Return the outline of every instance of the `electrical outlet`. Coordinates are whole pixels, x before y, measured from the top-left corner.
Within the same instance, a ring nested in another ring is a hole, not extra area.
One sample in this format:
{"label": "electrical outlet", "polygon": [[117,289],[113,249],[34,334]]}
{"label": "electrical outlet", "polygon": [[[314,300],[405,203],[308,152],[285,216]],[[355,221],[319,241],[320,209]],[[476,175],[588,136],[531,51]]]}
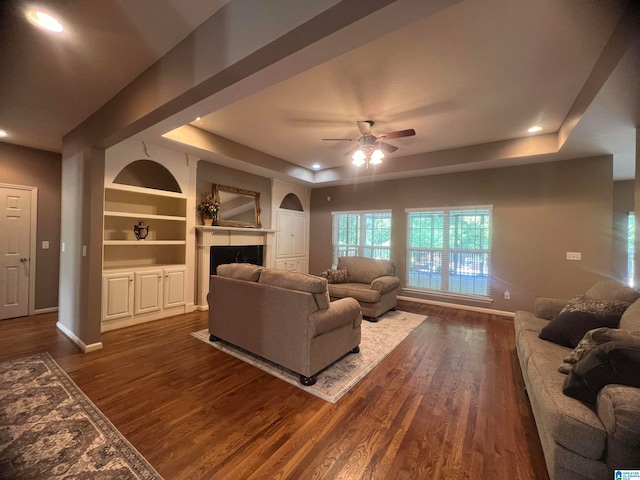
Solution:
{"label": "electrical outlet", "polygon": [[581,260],[581,252],[566,252],[566,259],[569,260],[577,261]]}
{"label": "electrical outlet", "polygon": [[510,291],[508,290],[507,289],[504,293],[504,299],[506,300],[510,300],[511,298]]}

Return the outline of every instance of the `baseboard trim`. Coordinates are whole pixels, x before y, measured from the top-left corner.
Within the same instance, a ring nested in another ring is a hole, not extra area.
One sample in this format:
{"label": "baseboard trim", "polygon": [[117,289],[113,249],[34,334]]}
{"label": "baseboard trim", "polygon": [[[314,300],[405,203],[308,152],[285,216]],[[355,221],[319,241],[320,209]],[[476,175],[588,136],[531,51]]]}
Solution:
{"label": "baseboard trim", "polygon": [[209,310],[209,306],[207,305],[196,305],[195,308],[195,310],[200,311],[207,311]]}
{"label": "baseboard trim", "polygon": [[36,309],[33,311],[33,315],[43,314],[48,313],[53,313],[58,311],[58,307],[47,307],[49,308]]}
{"label": "baseboard trim", "polygon": [[470,311],[498,315],[513,318],[516,314],[513,312],[504,311],[493,309],[464,305],[457,304],[446,302],[403,296],[396,297],[401,300],[414,302],[434,305]]}
{"label": "baseboard trim", "polygon": [[84,352],[82,353],[88,353],[94,351],[99,350],[103,348],[102,342],[98,342],[90,344],[86,344],[69,329],[58,321],[55,326]]}

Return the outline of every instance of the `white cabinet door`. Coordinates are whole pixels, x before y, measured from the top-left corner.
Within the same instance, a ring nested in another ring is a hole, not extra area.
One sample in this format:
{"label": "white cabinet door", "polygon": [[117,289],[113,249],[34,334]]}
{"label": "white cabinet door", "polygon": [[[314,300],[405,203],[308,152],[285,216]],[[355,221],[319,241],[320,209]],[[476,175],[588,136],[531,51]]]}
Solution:
{"label": "white cabinet door", "polygon": [[153,270],[151,271],[135,272],[135,292],[134,311],[135,315],[157,311],[162,308],[162,270]]}
{"label": "white cabinet door", "polygon": [[276,257],[302,256],[306,254],[306,238],[305,217],[304,213],[278,211],[277,216],[276,252]]}
{"label": "white cabinet door", "polygon": [[133,316],[133,273],[115,273],[113,274],[107,274],[103,275],[103,296],[102,294],[103,304],[102,308],[103,314],[103,320],[109,320]]}
{"label": "white cabinet door", "polygon": [[302,256],[306,254],[306,239],[305,218],[304,214],[291,214],[291,221],[292,243],[291,250],[291,254],[297,256]]}
{"label": "white cabinet door", "polygon": [[292,220],[291,215],[287,212],[278,211],[277,216],[276,250],[276,257],[285,257],[291,255],[292,245]]}
{"label": "white cabinet door", "polygon": [[185,304],[185,292],[186,268],[175,268],[173,269],[164,269],[164,308],[168,308]]}

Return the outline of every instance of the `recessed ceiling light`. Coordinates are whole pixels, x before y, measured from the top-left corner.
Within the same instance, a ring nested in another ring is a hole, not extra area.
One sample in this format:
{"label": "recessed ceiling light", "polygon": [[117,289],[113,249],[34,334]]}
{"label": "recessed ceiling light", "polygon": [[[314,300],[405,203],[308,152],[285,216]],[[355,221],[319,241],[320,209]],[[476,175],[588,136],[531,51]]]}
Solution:
{"label": "recessed ceiling light", "polygon": [[536,133],[542,130],[543,129],[542,126],[538,125],[531,126],[528,130],[529,133]]}
{"label": "recessed ceiling light", "polygon": [[194,120],[198,121],[201,121],[201,117],[198,117]]}
{"label": "recessed ceiling light", "polygon": [[27,17],[31,22],[40,27],[53,32],[59,33],[63,31],[63,27],[57,19],[46,13],[39,10],[29,10],[26,14]]}
{"label": "recessed ceiling light", "polygon": [[8,133],[4,130],[0,129],[0,138],[3,138],[8,136]]}
{"label": "recessed ceiling light", "polygon": [[316,163],[312,165],[312,169],[317,170],[321,169],[321,165]]}

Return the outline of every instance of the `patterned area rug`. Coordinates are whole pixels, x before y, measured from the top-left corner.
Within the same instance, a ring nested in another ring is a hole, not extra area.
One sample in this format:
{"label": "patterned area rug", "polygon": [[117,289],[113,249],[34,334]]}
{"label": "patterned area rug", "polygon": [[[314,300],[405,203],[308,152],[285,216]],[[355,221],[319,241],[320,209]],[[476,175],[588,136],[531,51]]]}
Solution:
{"label": "patterned area rug", "polygon": [[209,342],[209,333],[207,329],[191,333],[194,337],[207,343],[220,350],[238,358],[281,379],[329,402],[335,403],[375,367],[416,328],[427,318],[423,315],[419,315],[400,311],[392,311],[380,317],[378,322],[374,323],[362,321],[362,336],[359,354],[348,354],[320,373],[316,384],[308,387],[299,383],[299,375],[289,370],[243,350],[221,341],[217,342]]}
{"label": "patterned area rug", "polygon": [[161,479],[157,472],[118,431],[46,352],[25,358],[0,364],[0,479],[61,479]]}

